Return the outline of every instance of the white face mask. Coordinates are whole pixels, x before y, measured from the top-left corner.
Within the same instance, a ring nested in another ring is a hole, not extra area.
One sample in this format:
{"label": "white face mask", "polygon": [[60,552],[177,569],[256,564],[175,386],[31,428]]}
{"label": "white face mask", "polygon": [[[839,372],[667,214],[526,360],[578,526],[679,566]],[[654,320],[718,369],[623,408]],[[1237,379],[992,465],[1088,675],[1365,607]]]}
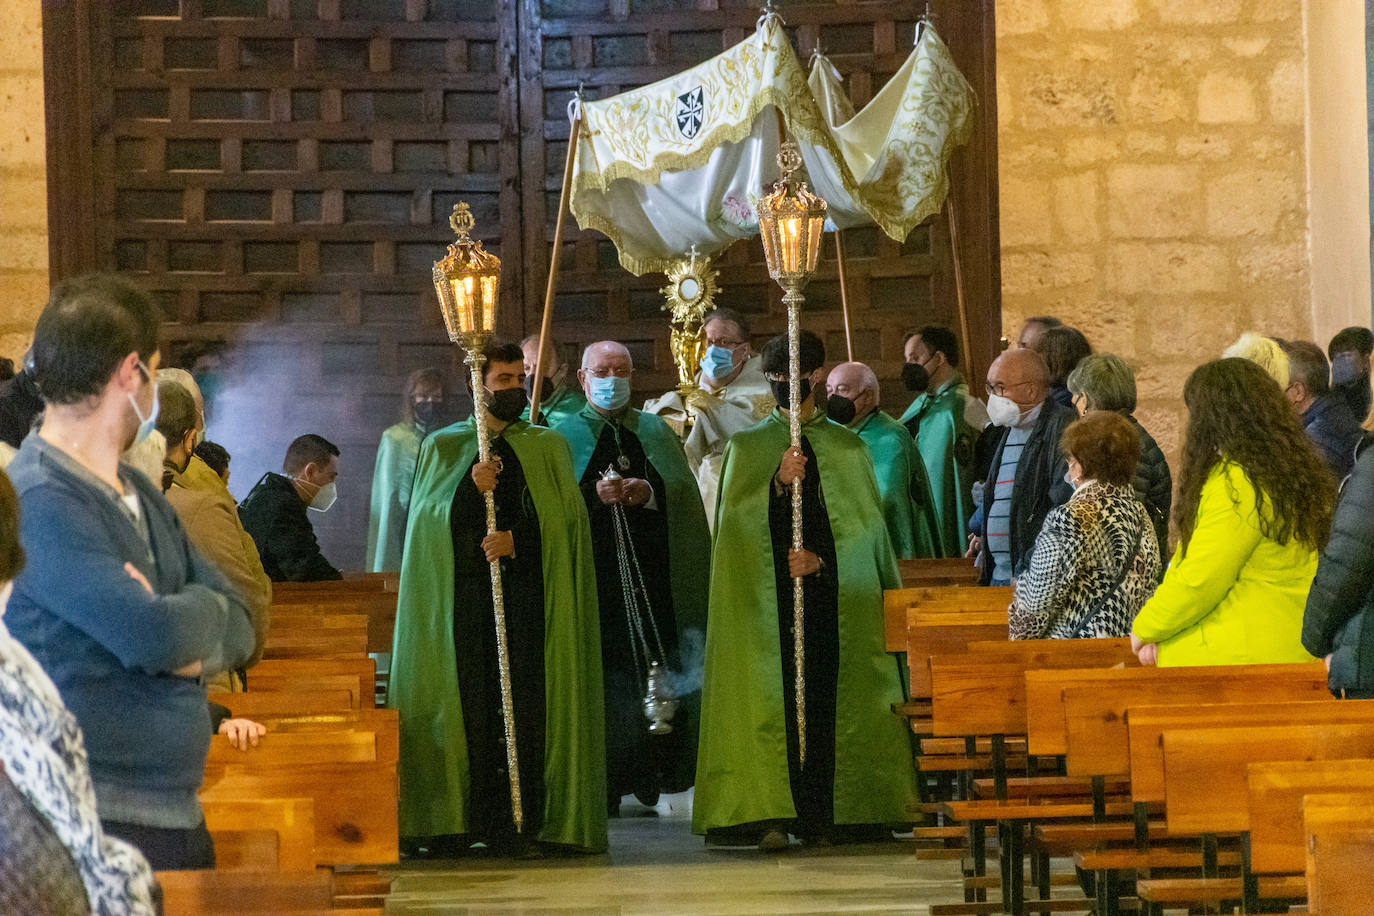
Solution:
{"label": "white face mask", "polygon": [[990,421],[995,425],[1001,427],[1011,427],[1020,421],[1022,412],[1018,404],[1005,396],[993,394],[988,397],[987,410]]}
{"label": "white face mask", "polygon": [[13,590],[13,581],[4,584],[0,591],[0,617],[3,617]]}
{"label": "white face mask", "polygon": [[[336,483],[332,481],[327,484],[318,488],[308,507],[312,511],[327,512],[337,500]],[[317,485],[298,477],[293,479],[307,486],[315,486]]]}

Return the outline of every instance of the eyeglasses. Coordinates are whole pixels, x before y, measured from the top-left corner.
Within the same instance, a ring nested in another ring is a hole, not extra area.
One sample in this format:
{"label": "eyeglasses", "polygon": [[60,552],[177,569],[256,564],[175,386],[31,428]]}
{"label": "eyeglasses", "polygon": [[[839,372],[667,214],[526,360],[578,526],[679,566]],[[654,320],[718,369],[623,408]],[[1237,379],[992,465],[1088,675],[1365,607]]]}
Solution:
{"label": "eyeglasses", "polygon": [[996,383],[985,383],[986,393],[990,396],[1004,396],[1007,391],[1029,385],[1030,381],[1024,381],[1007,385],[999,381]]}
{"label": "eyeglasses", "polygon": [[603,368],[593,369],[589,368],[583,370],[587,375],[596,378],[605,378],[614,376],[620,378],[629,378],[633,370],[629,368],[623,368],[607,369]]}
{"label": "eyeglasses", "polygon": [[726,338],[716,338],[706,337],[706,343],[710,346],[714,346],[726,349],[734,349],[746,343],[746,341],[733,340]]}

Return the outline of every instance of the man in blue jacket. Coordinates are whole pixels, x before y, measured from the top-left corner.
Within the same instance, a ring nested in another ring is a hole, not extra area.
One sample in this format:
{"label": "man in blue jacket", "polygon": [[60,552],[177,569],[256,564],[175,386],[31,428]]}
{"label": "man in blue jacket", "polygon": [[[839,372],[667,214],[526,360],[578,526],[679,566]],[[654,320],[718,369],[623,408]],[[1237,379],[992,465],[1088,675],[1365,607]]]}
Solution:
{"label": "man in blue jacket", "polygon": [[197,798],[211,734],[203,676],[242,665],[254,648],[248,608],[220,574],[192,548],[172,509],[155,486],[119,459],[122,452],[151,432],[157,416],[158,315],[144,292],[110,275],[92,275],[59,284],[36,324],[33,373],[47,410],[38,434],[29,436],[8,469],[21,503],[21,541],[29,562],[16,581],[5,623],[48,673],[84,734],[98,809],[105,831],[137,845],[156,869],[208,868],[214,866],[214,851]]}

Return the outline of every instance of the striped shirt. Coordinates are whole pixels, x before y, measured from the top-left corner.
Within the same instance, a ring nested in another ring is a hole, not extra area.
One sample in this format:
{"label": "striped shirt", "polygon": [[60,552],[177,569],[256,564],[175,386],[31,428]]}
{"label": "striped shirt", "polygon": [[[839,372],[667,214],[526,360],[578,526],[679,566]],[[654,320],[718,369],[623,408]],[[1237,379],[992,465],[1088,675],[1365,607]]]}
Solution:
{"label": "striped shirt", "polygon": [[986,515],[985,528],[988,549],[993,561],[992,582],[1009,582],[1013,574],[1010,539],[1011,505],[1017,468],[1026,444],[1042,409],[1038,404],[1017,426],[1011,428],[1002,452],[1001,461],[995,480],[994,492]]}

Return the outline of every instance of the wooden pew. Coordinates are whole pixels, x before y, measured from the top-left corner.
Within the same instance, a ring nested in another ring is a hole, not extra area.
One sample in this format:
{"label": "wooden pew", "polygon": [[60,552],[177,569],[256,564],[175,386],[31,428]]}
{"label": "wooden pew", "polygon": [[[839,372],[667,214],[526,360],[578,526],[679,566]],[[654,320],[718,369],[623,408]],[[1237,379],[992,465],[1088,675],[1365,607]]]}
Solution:
{"label": "wooden pew", "polygon": [[316,869],[314,800],[307,798],[250,798],[208,797],[201,802],[206,824],[214,840],[217,870],[289,872],[311,874]]}
{"label": "wooden pew", "polygon": [[237,693],[217,693],[209,695],[209,700],[229,709],[233,716],[259,720],[276,716],[334,712],[358,708],[356,690],[344,687],[337,689],[299,690],[253,690]]}
{"label": "wooden pew", "polygon": [[1307,795],[1304,801],[1304,844],[1307,850],[1306,873],[1309,912],[1323,916],[1355,916],[1369,912],[1374,893],[1374,828],[1370,813],[1374,808],[1374,794],[1330,794]]}
{"label": "wooden pew", "polygon": [[248,693],[271,691],[332,691],[345,690],[350,693],[350,708],[370,708],[375,706],[375,663],[370,657],[337,659],[266,659],[249,670],[247,681]]}
{"label": "wooden pew", "polygon": [[269,732],[258,747],[237,751],[220,735],[212,739],[202,796],[212,800],[231,798],[311,798],[315,804],[315,851],[320,864],[389,864],[398,861],[397,791],[398,719],[395,710],[364,709],[331,715],[268,720]]}
{"label": "wooden pew", "polygon": [[954,558],[905,559],[898,561],[899,571],[903,587],[908,588],[924,586],[950,586],[973,587],[978,585],[980,575],[971,558],[958,557]]}
{"label": "wooden pew", "polygon": [[[196,871],[165,871],[154,873],[162,887],[165,916],[217,916],[221,914],[287,914],[328,913],[333,911],[333,876],[327,870],[307,874],[289,873],[259,873],[248,876],[239,872],[215,870]],[[366,912],[350,910],[350,916],[362,916]]]}
{"label": "wooden pew", "polygon": [[263,655],[264,659],[309,658],[359,658],[367,654],[369,618],[364,614],[351,614],[273,613]]}
{"label": "wooden pew", "polygon": [[1005,613],[1011,599],[1011,587],[964,588],[960,587],[926,587],[888,589],[883,592],[884,604],[885,646],[888,652],[897,653],[909,650],[909,615],[912,610],[961,612],[968,611],[1002,611],[1005,624]]}
{"label": "wooden pew", "polygon": [[[1303,798],[1317,793],[1374,792],[1374,759],[1352,759],[1250,763],[1247,767],[1248,804],[1250,831],[1250,869],[1259,874],[1296,874],[1304,872],[1307,856],[1303,827]],[[1365,823],[1374,828],[1374,804],[1364,811]]]}
{"label": "wooden pew", "polygon": [[367,587],[357,587],[351,581],[342,583],[275,583],[270,613],[362,614],[368,618],[368,641],[366,651],[370,653],[388,653],[392,650],[394,627],[397,610],[396,578],[394,574],[388,574],[389,578],[380,576]]}

